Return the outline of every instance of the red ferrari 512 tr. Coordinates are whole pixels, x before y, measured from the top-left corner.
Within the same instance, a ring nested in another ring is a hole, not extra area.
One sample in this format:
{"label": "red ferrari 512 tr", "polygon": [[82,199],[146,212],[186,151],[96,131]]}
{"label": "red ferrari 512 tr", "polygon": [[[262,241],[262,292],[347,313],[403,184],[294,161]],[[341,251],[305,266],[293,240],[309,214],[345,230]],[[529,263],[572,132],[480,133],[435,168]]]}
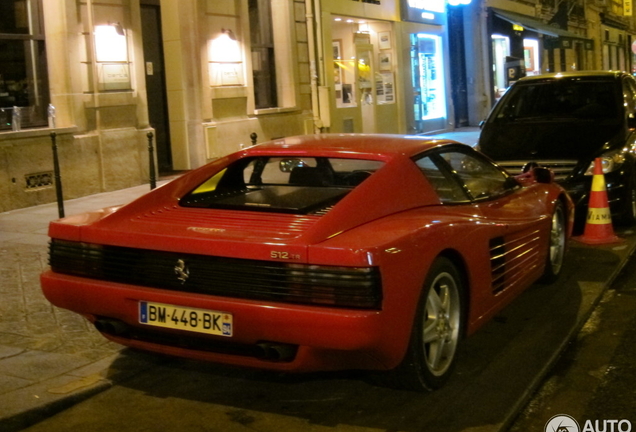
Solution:
{"label": "red ferrari 512 tr", "polygon": [[571,200],[546,169],[536,168],[514,178],[471,147],[446,140],[431,140],[410,136],[329,134],[281,139],[240,151],[192,171],[123,207],[109,208],[51,222],[50,267],[40,278],[44,294],[55,305],[84,315],[107,338],[126,346],[195,359],[281,371],[304,371],[350,369],[383,370],[402,387],[429,391],[442,385],[451,373],[460,339],[471,334],[537,279],[553,281],[560,273],[573,219]]}

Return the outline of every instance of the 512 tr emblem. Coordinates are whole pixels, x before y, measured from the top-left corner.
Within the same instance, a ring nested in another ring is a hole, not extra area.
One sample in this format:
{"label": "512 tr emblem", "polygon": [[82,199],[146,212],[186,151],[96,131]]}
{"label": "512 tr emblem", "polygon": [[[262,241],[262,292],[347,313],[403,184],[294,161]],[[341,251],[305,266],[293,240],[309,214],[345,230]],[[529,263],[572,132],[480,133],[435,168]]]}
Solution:
{"label": "512 tr emblem", "polygon": [[274,259],[287,260],[300,260],[300,255],[298,254],[293,254],[288,252],[282,251],[271,251],[270,254],[270,258]]}

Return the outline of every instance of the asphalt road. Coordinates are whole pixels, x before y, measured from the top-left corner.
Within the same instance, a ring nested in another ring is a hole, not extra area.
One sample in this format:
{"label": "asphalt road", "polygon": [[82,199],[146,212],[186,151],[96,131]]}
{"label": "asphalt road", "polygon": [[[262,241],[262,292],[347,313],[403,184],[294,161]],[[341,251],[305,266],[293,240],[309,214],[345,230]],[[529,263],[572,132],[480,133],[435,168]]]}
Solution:
{"label": "asphalt road", "polygon": [[[262,372],[146,355],[127,350],[121,355],[121,364],[128,364],[131,357],[141,364],[133,378],[120,381],[111,388],[26,430],[30,432],[79,430],[104,431],[146,431],[165,430],[210,431],[371,431],[494,432],[505,431],[523,408],[569,340],[593,340],[585,337],[574,338],[584,324],[583,331],[606,342],[599,332],[604,327],[596,323],[604,317],[602,312],[591,313],[600,298],[606,299],[596,310],[609,306],[612,292],[603,293],[631,252],[634,237],[626,245],[591,248],[574,245],[569,253],[562,278],[554,285],[535,285],[463,345],[456,373],[446,387],[428,395],[375,386],[365,373],[355,372],[291,375]],[[522,416],[514,426],[518,432],[544,431],[547,413],[527,410],[537,415],[530,427],[524,426],[522,420],[532,421],[532,415]],[[614,346],[590,350],[604,353],[602,363],[609,365],[614,357],[607,350],[616,351],[622,339],[616,335]],[[590,407],[597,393],[589,394],[590,386],[583,381],[576,397],[588,397]],[[626,315],[634,307],[626,301],[617,301],[617,307],[625,308],[619,313],[610,312],[609,316]],[[559,413],[579,415],[568,406]],[[570,383],[564,382],[563,388],[579,384],[575,377]],[[608,377],[607,369],[594,371]],[[551,395],[542,390],[547,402]],[[112,370],[119,369],[116,361]]]}
{"label": "asphalt road", "polygon": [[[566,414],[577,420],[583,431],[588,420],[595,427],[597,422],[610,432],[610,421],[628,421],[633,432],[636,428],[636,256],[632,256],[613,285],[604,295],[600,303],[577,336],[570,344],[535,395],[517,419],[510,432],[542,431],[547,421],[554,416]],[[627,423],[622,423],[620,430],[627,432]],[[618,424],[614,424],[614,430],[618,431]]]}

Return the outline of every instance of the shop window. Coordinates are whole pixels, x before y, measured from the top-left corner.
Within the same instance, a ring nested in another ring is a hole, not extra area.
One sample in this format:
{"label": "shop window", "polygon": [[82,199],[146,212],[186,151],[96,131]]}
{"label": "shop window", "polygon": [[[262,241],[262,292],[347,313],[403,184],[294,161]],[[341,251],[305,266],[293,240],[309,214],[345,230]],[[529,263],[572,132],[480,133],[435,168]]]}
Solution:
{"label": "shop window", "polygon": [[496,98],[499,99],[503,94],[509,85],[508,78],[505,66],[506,58],[510,56],[510,41],[507,36],[499,35],[492,35],[493,68],[494,88],[494,93]]}
{"label": "shop window", "polygon": [[584,45],[581,43],[575,43],[574,45],[575,63],[573,66],[573,70],[584,70],[585,68],[585,52]]}
{"label": "shop window", "polygon": [[49,102],[49,95],[47,75],[47,67],[41,4],[40,0],[0,1],[0,130],[18,130],[25,128],[47,126],[47,109]]}
{"label": "shop window", "polygon": [[415,94],[414,109],[414,114],[419,130],[424,126],[420,124],[424,121],[442,118],[446,118],[446,108],[444,74],[443,70],[442,41],[440,36],[431,34],[411,34],[411,64],[414,90]]}
{"label": "shop window", "polygon": [[[394,71],[395,57],[392,28],[389,23],[382,21],[372,21],[353,17],[333,16],[332,33],[333,89],[337,108],[348,108],[361,106],[363,110],[367,107],[375,104],[380,105],[395,103],[394,83],[395,79]],[[368,123],[373,123],[374,119],[368,118]]]}
{"label": "shop window", "polygon": [[294,42],[290,30],[295,27],[290,23],[290,16],[289,3],[284,0],[248,0],[254,97],[255,106],[256,110],[283,107],[290,107],[295,106],[294,85],[289,85],[294,83],[292,63],[292,46]]}
{"label": "shop window", "polygon": [[[337,108],[350,107],[357,107],[359,96],[358,94],[359,90],[356,84],[360,71],[364,77],[364,64],[358,63],[355,41],[356,35],[360,35],[360,21],[353,18],[349,18],[335,17],[332,29],[332,34],[333,38],[332,43],[334,88]],[[371,42],[362,41],[367,44]]]}
{"label": "shop window", "polygon": [[539,62],[539,41],[536,39],[523,39],[524,51],[524,59],[526,74],[529,75],[537,75],[541,73],[541,68]]}

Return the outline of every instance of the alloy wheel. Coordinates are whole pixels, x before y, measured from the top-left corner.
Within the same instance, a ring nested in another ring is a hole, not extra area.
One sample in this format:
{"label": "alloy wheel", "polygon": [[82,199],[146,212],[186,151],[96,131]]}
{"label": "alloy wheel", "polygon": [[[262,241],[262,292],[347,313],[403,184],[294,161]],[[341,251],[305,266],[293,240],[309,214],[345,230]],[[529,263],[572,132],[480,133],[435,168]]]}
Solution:
{"label": "alloy wheel", "polygon": [[453,361],[459,338],[460,316],[460,303],[457,283],[451,274],[444,272],[437,275],[432,284],[427,297],[425,319],[423,330],[423,338],[427,368],[434,376],[441,376],[447,371]]}
{"label": "alloy wheel", "polygon": [[565,218],[563,210],[561,206],[557,206],[553,215],[550,234],[550,246],[549,250],[550,256],[550,263],[552,267],[552,272],[555,274],[559,274],[562,266],[564,257],[566,240],[565,235]]}

